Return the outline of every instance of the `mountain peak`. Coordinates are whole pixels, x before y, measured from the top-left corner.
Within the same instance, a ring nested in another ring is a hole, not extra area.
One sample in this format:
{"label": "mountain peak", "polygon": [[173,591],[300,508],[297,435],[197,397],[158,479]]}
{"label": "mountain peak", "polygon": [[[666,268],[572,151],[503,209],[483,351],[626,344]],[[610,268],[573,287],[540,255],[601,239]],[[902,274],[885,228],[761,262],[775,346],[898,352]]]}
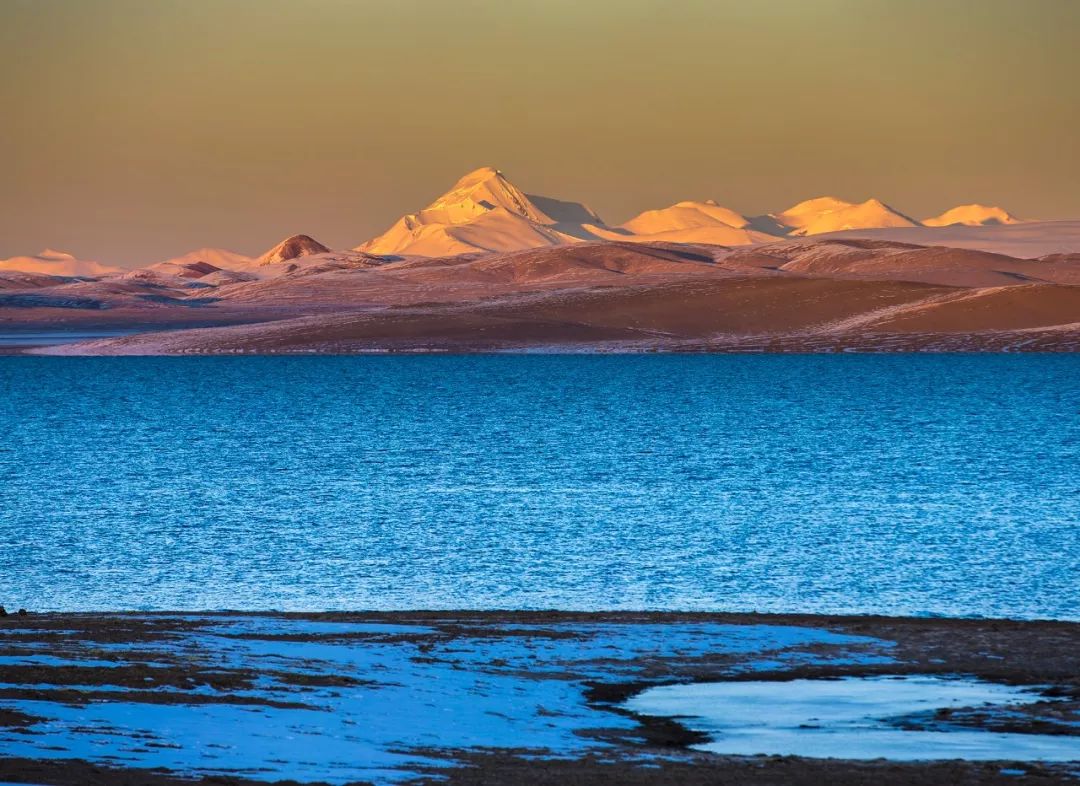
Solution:
{"label": "mountain peak", "polygon": [[956,225],[981,226],[1004,225],[1022,223],[1022,221],[1001,207],[984,205],[978,203],[958,206],[946,211],[938,216],[925,219],[922,223],[927,226],[940,227]]}
{"label": "mountain peak", "polygon": [[46,260],[73,260],[77,258],[74,255],[66,252],[60,251],[50,248],[45,248],[35,256],[41,259]]}
{"label": "mountain peak", "polygon": [[685,200],[666,208],[646,211],[624,223],[622,228],[636,234],[651,235],[661,233],[708,227],[727,227],[741,230],[748,226],[748,219],[735,211],[721,207],[713,200],[699,201]]}
{"label": "mountain peak", "polygon": [[854,207],[854,204],[832,196],[823,196],[802,201],[775,216],[797,216],[812,213],[817,214],[842,209]]}
{"label": "mountain peak", "polygon": [[546,217],[531,203],[527,196],[509,181],[501,171],[488,165],[470,172],[461,178],[445,193],[439,197],[418,214],[412,217],[417,224],[433,223],[454,224],[464,223],[492,210],[502,208],[525,218],[542,223]]}
{"label": "mountain peak", "polygon": [[488,166],[483,166],[467,173],[459,179],[452,190],[462,186],[467,186],[471,184],[476,184],[494,178],[502,178],[504,177],[501,171],[494,167]]}
{"label": "mountain peak", "polygon": [[853,203],[829,196],[804,201],[781,213],[770,216],[781,225],[788,228],[789,235],[806,236],[855,229],[918,226],[917,222],[874,197],[861,203]]}
{"label": "mountain peak", "polygon": [[599,219],[584,206],[542,198],[538,200],[558,215],[553,217],[509,181],[501,170],[486,166],[467,173],[448,190],[419,212],[405,215],[381,235],[357,247],[358,251],[375,254],[413,253],[423,255],[451,254],[474,250],[513,250],[572,241],[554,228],[568,217]]}
{"label": "mountain peak", "polygon": [[286,261],[304,256],[328,252],[330,249],[306,234],[296,234],[287,238],[268,251],[259,258],[259,265],[268,265]]}

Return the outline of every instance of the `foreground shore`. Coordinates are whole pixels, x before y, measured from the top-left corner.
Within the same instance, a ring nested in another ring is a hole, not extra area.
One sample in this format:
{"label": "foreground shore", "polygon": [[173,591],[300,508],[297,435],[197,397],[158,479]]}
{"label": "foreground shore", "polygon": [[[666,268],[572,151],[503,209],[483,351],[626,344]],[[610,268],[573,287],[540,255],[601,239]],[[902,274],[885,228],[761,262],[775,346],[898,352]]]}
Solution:
{"label": "foreground shore", "polygon": [[[1065,783],[1080,779],[1080,623],[734,614],[472,612],[342,614],[157,613],[33,614],[0,618],[0,781],[45,784],[307,783],[593,784],[712,783]],[[989,734],[1039,735],[1076,750],[1075,762],[1010,761],[1006,746],[1001,761],[910,762],[782,756],[719,755],[699,750],[709,739],[692,720],[636,714],[623,704],[651,686],[720,681],[790,681],[883,676],[959,677],[1028,688],[1032,699],[1019,707],[982,706],[901,719],[897,728],[938,732],[984,730]]]}

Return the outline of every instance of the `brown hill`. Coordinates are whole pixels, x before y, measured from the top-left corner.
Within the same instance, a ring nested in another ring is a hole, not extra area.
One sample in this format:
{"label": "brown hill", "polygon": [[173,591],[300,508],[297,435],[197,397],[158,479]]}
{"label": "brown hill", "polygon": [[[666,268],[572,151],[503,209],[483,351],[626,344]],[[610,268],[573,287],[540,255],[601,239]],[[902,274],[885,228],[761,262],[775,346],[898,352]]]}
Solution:
{"label": "brown hill", "polygon": [[265,253],[258,260],[258,265],[270,265],[316,254],[328,253],[330,249],[306,234],[297,234],[287,238]]}
{"label": "brown hill", "polygon": [[[324,252],[242,273],[217,269],[193,279],[179,268],[144,270],[94,281],[71,281],[6,292],[0,303],[0,321],[27,326],[47,325],[60,318],[145,328],[197,323],[208,325],[204,330],[139,335],[56,351],[117,353],[486,350],[543,348],[743,351],[751,349],[817,351],[841,349],[1069,348],[1080,334],[1080,266],[1069,254],[1029,261],[983,251],[849,238],[800,239],[748,248],[660,243],[596,242],[501,253],[477,253],[445,257],[395,259],[361,252]],[[1036,340],[1023,331],[1043,331]]]}
{"label": "brown hill", "polygon": [[210,352],[370,351],[432,349],[480,350],[519,347],[529,345],[574,347],[606,342],[643,343],[651,345],[712,338],[718,334],[739,335],[764,333],[777,334],[821,330],[833,323],[873,311],[921,302],[955,290],[912,283],[849,281],[795,277],[730,278],[690,279],[650,286],[614,287],[548,291],[470,303],[442,303],[299,318],[268,324],[135,336],[95,343],[93,351],[123,354]]}
{"label": "brown hill", "polygon": [[1027,260],[984,251],[936,246],[928,247],[888,241],[852,239],[833,239],[817,241],[773,244],[749,250],[735,250],[725,258],[728,263],[771,268],[804,275],[914,281],[952,286],[981,287],[1040,282],[1049,283],[1080,284],[1080,266],[1061,256],[1039,260]]}
{"label": "brown hill", "polygon": [[1012,330],[1025,330],[1058,326],[1080,326],[1080,286],[1026,285],[971,290],[937,302],[933,302],[892,315],[873,324],[873,330],[895,332],[949,333]]}

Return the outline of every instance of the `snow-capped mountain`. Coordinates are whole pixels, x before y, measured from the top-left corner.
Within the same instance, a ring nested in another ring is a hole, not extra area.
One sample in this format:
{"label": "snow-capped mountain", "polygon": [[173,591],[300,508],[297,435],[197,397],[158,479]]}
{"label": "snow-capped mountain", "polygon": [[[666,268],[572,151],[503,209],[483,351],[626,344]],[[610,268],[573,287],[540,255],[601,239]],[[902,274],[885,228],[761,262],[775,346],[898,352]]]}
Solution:
{"label": "snow-capped mountain", "polygon": [[95,261],[79,259],[71,254],[50,249],[46,249],[35,255],[17,256],[0,261],[0,270],[8,270],[32,273],[40,273],[57,276],[80,277],[94,277],[121,272],[121,268],[106,265]]}
{"label": "snow-capped mountain", "polygon": [[[381,235],[358,246],[355,250],[372,254],[436,256],[477,251],[509,251],[579,242],[571,232],[582,234],[588,224],[565,221],[566,215],[550,215],[508,180],[500,171],[490,167],[483,167],[464,176],[448,191],[419,212],[403,216]],[[542,198],[537,200],[552,206],[553,211],[602,222],[593,212],[583,205]]]}
{"label": "snow-capped mountain", "polygon": [[[780,212],[751,217],[712,201],[684,200],[663,208],[646,210],[618,226],[610,226],[583,203],[525,193],[494,167],[482,167],[467,174],[420,211],[402,216],[383,233],[338,256],[360,253],[374,257],[439,257],[478,252],[510,252],[575,244],[588,241],[657,242],[735,246],[764,244],[787,238],[857,231],[909,229],[928,227],[986,227],[1024,223],[1002,208],[977,204],[960,206],[920,222],[876,199],[853,203],[834,197],[821,197],[804,201]],[[263,278],[292,270],[291,259],[336,253],[307,234],[292,235],[258,257],[219,248],[201,248],[141,269],[181,278],[202,277],[218,270],[237,271]],[[0,270],[100,278],[123,270],[48,249],[35,256],[20,256],[0,261]]]}
{"label": "snow-capped mountain", "polygon": [[1022,221],[1001,207],[978,204],[970,204],[955,207],[937,216],[925,219],[922,223],[926,226],[935,227],[941,227],[958,225],[971,226],[982,226],[1005,225],[1022,223]]}
{"label": "snow-capped mountain", "polygon": [[901,213],[877,199],[870,199],[861,203],[851,203],[832,197],[821,197],[802,202],[780,213],[768,215],[788,234],[795,236],[806,236],[856,229],[909,227],[919,226],[919,222]]}

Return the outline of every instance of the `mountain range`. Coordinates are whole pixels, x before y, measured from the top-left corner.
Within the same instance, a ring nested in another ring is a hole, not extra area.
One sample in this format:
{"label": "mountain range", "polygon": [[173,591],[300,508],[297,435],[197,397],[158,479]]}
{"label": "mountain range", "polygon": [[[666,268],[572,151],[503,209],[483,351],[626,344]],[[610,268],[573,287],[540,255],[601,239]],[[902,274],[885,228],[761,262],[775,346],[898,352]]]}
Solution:
{"label": "mountain range", "polygon": [[856,204],[829,196],[804,201],[783,211],[751,217],[717,204],[714,200],[679,202],[666,208],[648,210],[618,226],[608,226],[593,210],[582,204],[529,195],[517,188],[497,169],[485,167],[469,173],[427,207],[399,219],[386,232],[358,246],[355,250],[376,254],[434,256],[481,251],[507,251],[599,240],[657,241],[727,245],[746,245],[771,242],[783,237],[816,235],[849,230],[930,226],[1012,224],[1020,221],[1002,208],[979,205],[960,206],[920,222],[874,198]]}
{"label": "mountain range", "polygon": [[[435,257],[481,252],[503,252],[559,246],[591,241],[664,242],[738,246],[776,242],[781,239],[860,230],[1000,226],[1023,223],[1003,208],[976,204],[960,206],[919,221],[874,198],[855,204],[831,196],[807,200],[779,212],[750,217],[710,201],[682,201],[665,208],[647,210],[620,225],[607,225],[594,211],[581,203],[528,194],[519,189],[498,169],[484,167],[466,174],[447,191],[418,212],[404,215],[380,235],[356,246],[355,251],[376,256]],[[203,248],[149,267],[160,271],[199,261],[229,270],[252,269],[330,250],[307,235],[294,235],[256,258],[224,249]],[[18,271],[75,277],[90,277],[121,273],[122,268],[48,249],[34,256],[19,256],[0,261],[0,271]]]}
{"label": "mountain range", "polygon": [[[421,211],[404,216],[379,236],[351,249],[334,250],[306,234],[291,235],[257,257],[209,247],[128,271],[51,250],[0,264],[0,353],[22,351],[66,354],[172,354],[531,351],[992,351],[1009,350],[1080,351],[1080,221],[1022,222],[1000,208],[966,204],[920,222],[875,199],[854,203],[823,196],[774,213],[749,217],[711,201],[682,201],[611,226],[581,203],[525,194],[494,168],[473,171]],[[51,340],[77,342],[49,348]]]}

